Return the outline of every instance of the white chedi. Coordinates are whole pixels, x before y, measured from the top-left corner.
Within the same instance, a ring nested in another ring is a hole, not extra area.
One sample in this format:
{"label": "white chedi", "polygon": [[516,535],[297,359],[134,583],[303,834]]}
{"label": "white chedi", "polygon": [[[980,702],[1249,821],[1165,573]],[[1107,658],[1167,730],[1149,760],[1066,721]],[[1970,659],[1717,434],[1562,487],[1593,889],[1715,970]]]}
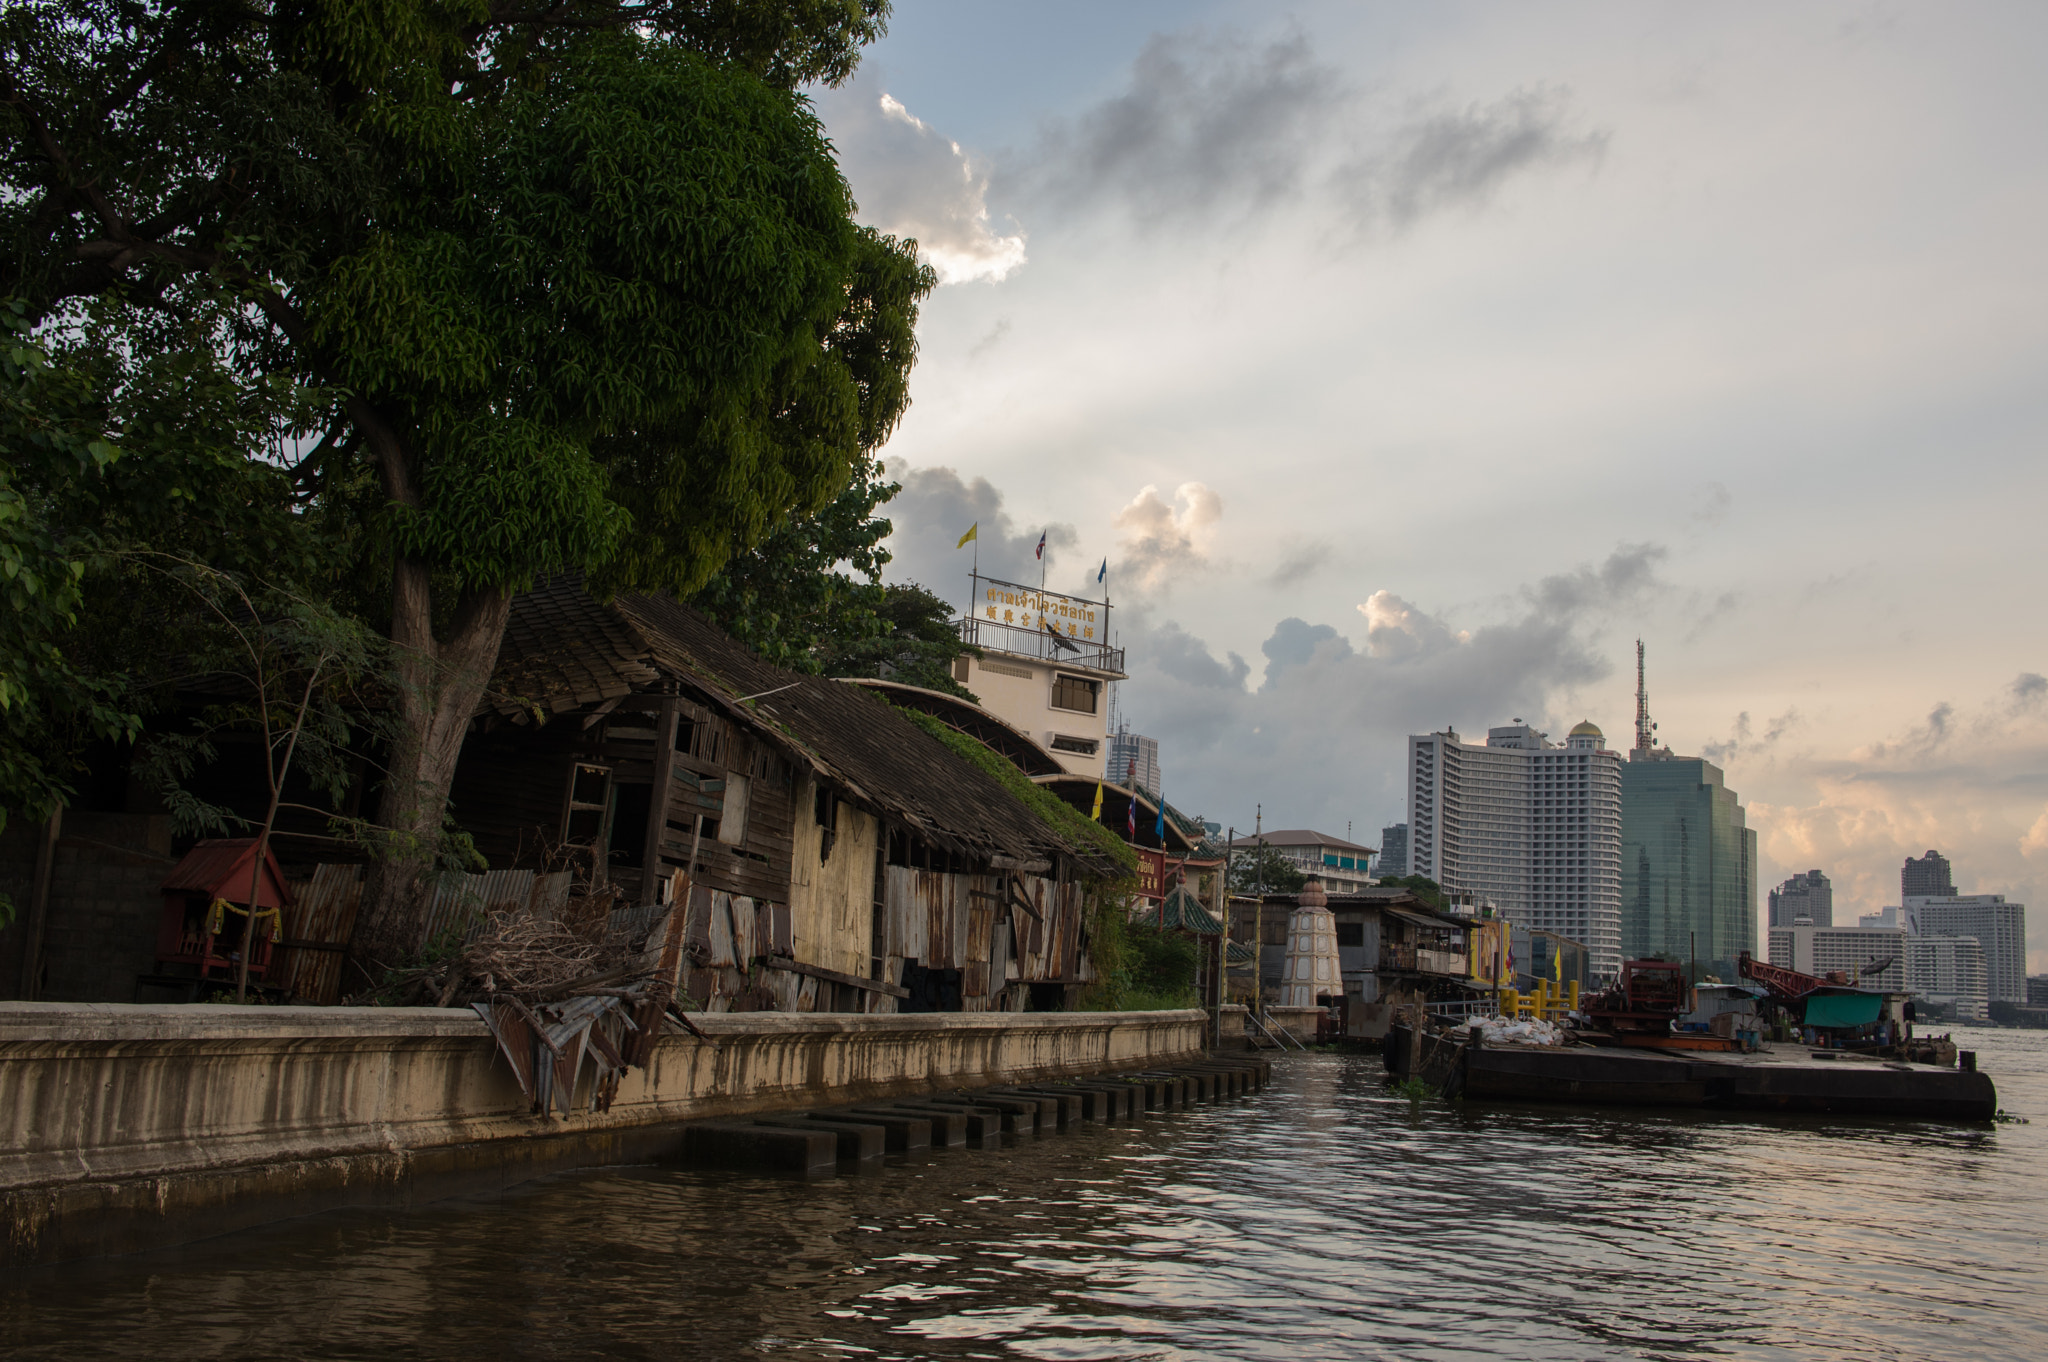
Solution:
{"label": "white chedi", "polygon": [[1318,1005],[1319,996],[1339,996],[1343,993],[1336,942],[1336,925],[1320,881],[1311,878],[1303,887],[1290,921],[1281,992],[1281,1006],[1311,1008]]}

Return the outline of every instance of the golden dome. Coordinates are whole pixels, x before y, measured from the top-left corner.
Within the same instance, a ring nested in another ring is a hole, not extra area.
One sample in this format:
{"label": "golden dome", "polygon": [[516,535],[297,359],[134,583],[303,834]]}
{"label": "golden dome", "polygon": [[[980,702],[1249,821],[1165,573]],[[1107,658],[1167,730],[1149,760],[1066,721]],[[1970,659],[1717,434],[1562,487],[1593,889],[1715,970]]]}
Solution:
{"label": "golden dome", "polygon": [[1577,724],[1570,732],[1570,737],[1587,737],[1600,738],[1604,736],[1601,729],[1589,720]]}

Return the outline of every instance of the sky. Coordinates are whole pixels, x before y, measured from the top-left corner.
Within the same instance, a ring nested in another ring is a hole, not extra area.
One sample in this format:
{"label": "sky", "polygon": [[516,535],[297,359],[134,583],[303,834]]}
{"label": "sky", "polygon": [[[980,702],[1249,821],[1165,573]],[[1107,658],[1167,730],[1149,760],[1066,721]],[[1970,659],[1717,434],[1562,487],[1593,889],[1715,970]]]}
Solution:
{"label": "sky", "polygon": [[1618,750],[1630,745],[1637,637],[1663,742],[1722,764],[1760,838],[1759,895],[1792,872],[1822,868],[1836,884],[1837,923],[1896,900],[1901,861],[1932,847],[1951,857],[1962,892],[2003,893],[2030,903],[2030,969],[2048,970],[2048,649],[2040,602],[2048,408],[2048,7],[2037,5],[988,4],[903,0],[852,82],[813,94],[867,222],[915,240],[943,281],[923,308],[910,411],[882,455],[897,480],[889,574],[964,600],[970,552],[954,544],[978,520],[982,569],[1027,576],[1043,532],[1052,588],[1089,592],[1103,559],[1129,674],[1118,713],[1159,742],[1167,796],[1178,807],[1233,826],[1312,827],[1370,843],[1404,817],[1405,735],[1452,727],[1468,737],[1521,718],[1556,735],[1590,717]]}

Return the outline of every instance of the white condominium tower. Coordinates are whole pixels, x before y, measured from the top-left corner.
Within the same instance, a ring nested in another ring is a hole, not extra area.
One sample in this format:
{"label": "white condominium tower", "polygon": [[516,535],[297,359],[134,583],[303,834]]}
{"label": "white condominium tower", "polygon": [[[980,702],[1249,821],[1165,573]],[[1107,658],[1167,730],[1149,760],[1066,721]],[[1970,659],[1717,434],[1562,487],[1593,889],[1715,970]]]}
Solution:
{"label": "white condominium tower", "polygon": [[1409,738],[1409,872],[1428,877],[1451,893],[1490,903],[1512,922],[1569,937],[1586,945],[1595,977],[1613,976],[1621,964],[1621,755],[1604,747],[1602,731],[1588,721],[1575,727],[1561,747],[1518,719],[1512,726],[1490,728],[1486,745],[1467,744],[1452,730]]}

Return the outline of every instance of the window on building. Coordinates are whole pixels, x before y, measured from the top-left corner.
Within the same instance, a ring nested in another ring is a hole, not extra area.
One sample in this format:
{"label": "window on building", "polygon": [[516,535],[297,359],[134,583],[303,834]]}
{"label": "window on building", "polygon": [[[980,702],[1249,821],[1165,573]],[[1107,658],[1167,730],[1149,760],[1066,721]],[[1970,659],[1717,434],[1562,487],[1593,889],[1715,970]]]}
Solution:
{"label": "window on building", "polygon": [[1053,750],[1091,756],[1095,755],[1100,747],[1097,740],[1060,734],[1054,734],[1050,745]]}
{"label": "window on building", "polygon": [[964,653],[955,658],[952,667],[952,677],[958,683],[965,684],[969,679],[969,656]]}
{"label": "window on building", "polygon": [[1355,922],[1341,922],[1336,924],[1336,944],[1340,947],[1363,947],[1365,943],[1364,938],[1364,924]]}
{"label": "window on building", "polygon": [[1097,711],[1100,682],[1088,678],[1056,673],[1053,682],[1052,707],[1094,715]]}

